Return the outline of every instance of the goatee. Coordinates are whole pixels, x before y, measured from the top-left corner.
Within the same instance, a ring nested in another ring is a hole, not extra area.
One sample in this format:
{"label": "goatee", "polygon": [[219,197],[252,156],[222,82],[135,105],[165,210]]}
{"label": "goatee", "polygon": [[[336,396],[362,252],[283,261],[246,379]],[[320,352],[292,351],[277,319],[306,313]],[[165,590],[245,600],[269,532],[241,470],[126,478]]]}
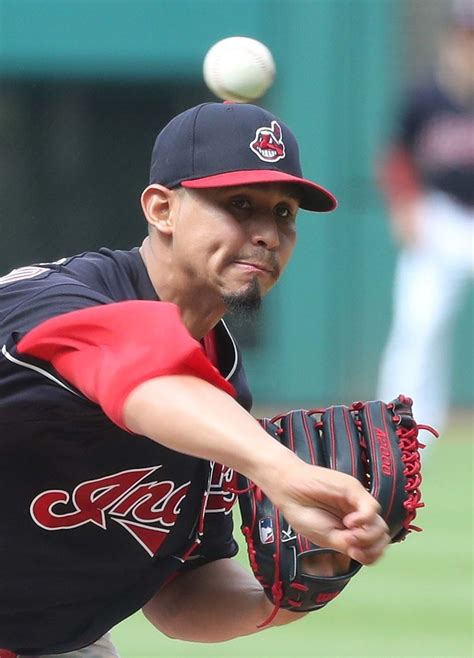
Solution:
{"label": "goatee", "polygon": [[223,300],[227,308],[229,313],[234,314],[244,319],[250,319],[255,316],[261,305],[262,298],[259,285],[256,276],[246,289],[241,292],[225,295],[223,296]]}

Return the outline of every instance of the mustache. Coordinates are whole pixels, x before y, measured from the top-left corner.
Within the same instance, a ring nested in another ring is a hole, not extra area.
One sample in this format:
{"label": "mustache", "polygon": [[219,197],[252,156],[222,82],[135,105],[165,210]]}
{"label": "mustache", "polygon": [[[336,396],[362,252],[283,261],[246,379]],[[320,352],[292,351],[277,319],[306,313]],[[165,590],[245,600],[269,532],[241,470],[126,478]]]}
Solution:
{"label": "mustache", "polygon": [[235,261],[246,262],[258,265],[273,272],[278,276],[281,269],[278,257],[274,252],[270,252],[266,250],[258,250],[251,253],[246,253],[240,254],[233,260]]}

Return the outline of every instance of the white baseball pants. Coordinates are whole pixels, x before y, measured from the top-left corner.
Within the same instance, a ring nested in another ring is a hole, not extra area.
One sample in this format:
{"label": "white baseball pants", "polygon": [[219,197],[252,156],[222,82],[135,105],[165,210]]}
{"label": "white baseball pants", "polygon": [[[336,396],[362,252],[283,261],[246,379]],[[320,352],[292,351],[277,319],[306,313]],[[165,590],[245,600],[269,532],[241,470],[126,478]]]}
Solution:
{"label": "white baseball pants", "polygon": [[[58,654],[43,654],[33,657],[36,658],[119,658],[119,655],[116,650],[111,641],[109,632],[108,633],[92,645],[81,650]],[[33,658],[19,655],[18,658]]]}

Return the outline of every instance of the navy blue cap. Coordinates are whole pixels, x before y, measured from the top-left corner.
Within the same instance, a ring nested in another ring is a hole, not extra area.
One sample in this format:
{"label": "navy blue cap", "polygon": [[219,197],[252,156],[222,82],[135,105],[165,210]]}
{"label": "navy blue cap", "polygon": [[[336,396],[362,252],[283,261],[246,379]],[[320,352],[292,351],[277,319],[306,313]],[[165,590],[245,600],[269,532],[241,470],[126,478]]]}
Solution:
{"label": "navy blue cap", "polygon": [[335,197],[326,189],[303,177],[296,138],[286,125],[272,114],[259,106],[239,103],[205,103],[187,110],[173,118],[158,135],[153,149],[150,173],[150,183],[157,183],[172,189],[180,185],[194,189],[215,188],[260,183],[285,182],[298,184],[302,194],[300,206],[307,210],[325,212],[333,210],[337,204]]}

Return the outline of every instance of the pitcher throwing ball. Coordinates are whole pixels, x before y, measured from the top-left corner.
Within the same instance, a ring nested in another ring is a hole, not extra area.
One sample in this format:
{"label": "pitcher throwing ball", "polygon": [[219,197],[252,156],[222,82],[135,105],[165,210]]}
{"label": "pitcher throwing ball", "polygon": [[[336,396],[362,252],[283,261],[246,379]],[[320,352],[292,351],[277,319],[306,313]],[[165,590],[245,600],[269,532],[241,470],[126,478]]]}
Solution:
{"label": "pitcher throwing ball", "polygon": [[[275,506],[300,539],[331,551],[305,568],[310,573],[341,574],[357,565],[373,563],[382,555],[392,536],[364,477],[337,470],[338,464],[315,465],[279,440],[250,415],[251,399],[238,347],[222,317],[229,312],[251,313],[281,276],[295,247],[298,208],[327,213],[337,205],[331,193],[302,176],[295,137],[280,119],[254,105],[210,103],[191,108],[173,119],[159,134],[153,151],[150,182],[140,198],[149,231],[141,246],[128,251],[99,250],[15,270],[0,279],[0,519],[0,647],[20,655],[116,655],[107,634],[112,627],[142,608],[150,623],[169,637],[198,642],[214,642],[254,633],[262,623],[281,626],[303,615],[280,604],[269,588],[232,559],[237,551],[230,512],[242,484],[233,474],[239,472],[249,490],[260,492]],[[267,527],[265,541],[269,544],[272,529]]]}

